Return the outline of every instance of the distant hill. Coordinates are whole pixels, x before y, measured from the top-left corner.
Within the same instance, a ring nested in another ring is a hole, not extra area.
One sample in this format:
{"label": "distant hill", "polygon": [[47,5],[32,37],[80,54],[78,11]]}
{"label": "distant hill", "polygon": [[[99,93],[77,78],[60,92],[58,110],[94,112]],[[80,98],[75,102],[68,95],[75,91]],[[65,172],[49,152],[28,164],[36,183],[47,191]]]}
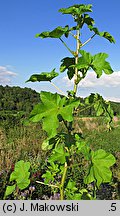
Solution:
{"label": "distant hill", "polygon": [[33,108],[34,105],[37,104],[40,100],[39,93],[36,92],[36,91],[29,88],[23,88],[16,86],[18,87],[12,86],[14,87],[11,87],[7,85],[4,88],[1,84],[0,87],[0,110],[18,111],[30,112]]}

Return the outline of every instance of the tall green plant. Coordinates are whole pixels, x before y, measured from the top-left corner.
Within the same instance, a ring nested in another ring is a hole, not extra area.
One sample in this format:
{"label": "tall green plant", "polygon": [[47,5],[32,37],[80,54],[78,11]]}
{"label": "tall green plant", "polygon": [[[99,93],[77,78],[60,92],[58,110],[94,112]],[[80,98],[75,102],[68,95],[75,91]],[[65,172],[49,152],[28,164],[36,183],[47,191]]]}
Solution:
{"label": "tall green plant", "polygon": [[[77,4],[67,8],[63,8],[58,11],[64,14],[68,14],[72,16],[75,23],[72,27],[67,24],[63,27],[59,26],[52,30],[43,32],[36,35],[37,38],[55,38],[61,41],[73,57],[66,57],[62,59],[60,67],[60,73],[67,71],[68,79],[74,79],[74,87],[72,91],[68,91],[68,96],[64,95],[61,89],[52,83],[52,79],[60,75],[54,69],[50,72],[43,72],[39,74],[34,74],[26,81],[37,82],[48,81],[56,87],[59,92],[63,94],[63,95],[56,93],[42,91],[40,94],[41,102],[35,106],[30,115],[29,120],[35,122],[42,121],[43,130],[47,131],[47,139],[44,141],[42,146],[43,150],[49,151],[48,166],[46,171],[43,175],[43,181],[36,181],[41,184],[48,185],[56,193],[60,193],[60,199],[96,199],[96,189],[98,189],[102,183],[111,182],[112,174],[110,167],[115,163],[115,159],[113,155],[107,153],[101,149],[94,151],[87,144],[80,134],[76,133],[73,128],[73,124],[75,111],[81,104],[82,106],[80,99],[76,96],[78,88],[78,84],[86,77],[87,72],[91,69],[96,73],[98,79],[103,73],[108,74],[114,73],[110,65],[106,60],[108,54],[104,53],[100,53],[93,55],[90,53],[83,50],[83,47],[97,35],[106,39],[112,43],[116,43],[114,39],[108,32],[100,32],[94,25],[95,23],[93,18],[89,15],[92,11],[92,5],[81,4]],[[113,112],[109,103],[105,101],[99,94],[91,94],[85,101],[86,105],[93,106],[96,112],[97,116],[106,115],[110,124],[112,120]],[[83,188],[79,188],[79,186],[75,180],[75,177],[69,174],[73,173],[75,167],[78,167],[79,173],[81,174],[81,168],[85,174],[83,178],[84,185],[92,183],[94,186],[91,194],[88,193],[87,189]],[[88,40],[82,43],[81,38],[81,32],[84,25],[86,25],[93,34]],[[71,35],[76,44],[76,50],[70,49],[63,39],[63,37],[69,38]],[[64,124],[67,131],[66,133],[58,133],[58,130],[61,120]],[[76,162],[76,157],[79,156],[80,160],[78,164]]]}

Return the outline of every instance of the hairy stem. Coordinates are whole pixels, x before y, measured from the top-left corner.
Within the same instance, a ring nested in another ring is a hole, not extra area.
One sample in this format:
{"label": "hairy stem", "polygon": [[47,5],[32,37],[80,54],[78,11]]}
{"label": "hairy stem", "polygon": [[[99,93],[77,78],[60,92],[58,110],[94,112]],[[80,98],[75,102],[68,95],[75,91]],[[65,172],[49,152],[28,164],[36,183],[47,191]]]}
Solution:
{"label": "hairy stem", "polygon": [[60,186],[60,200],[64,200],[64,185],[66,177],[67,170],[68,166],[67,167],[67,162],[65,162],[63,174]]}
{"label": "hairy stem", "polygon": [[[76,47],[76,51],[75,64],[78,64],[79,54],[80,44],[81,44],[79,39],[80,35],[80,30],[78,29],[76,33],[76,43],[77,41]],[[79,68],[75,67],[75,71],[74,84],[74,88],[73,92],[74,90],[74,94],[75,96],[77,92],[78,82],[77,84],[78,74],[78,69]]]}

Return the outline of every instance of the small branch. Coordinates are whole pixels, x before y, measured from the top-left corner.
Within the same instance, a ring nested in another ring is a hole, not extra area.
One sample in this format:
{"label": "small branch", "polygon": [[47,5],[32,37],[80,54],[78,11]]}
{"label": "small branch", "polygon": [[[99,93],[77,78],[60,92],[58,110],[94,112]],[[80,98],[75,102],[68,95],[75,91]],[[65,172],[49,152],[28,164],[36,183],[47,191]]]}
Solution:
{"label": "small branch", "polygon": [[92,40],[92,37],[93,39],[96,34],[95,32],[95,34],[91,36],[88,40],[81,45],[81,48],[85,45]]}
{"label": "small branch", "polygon": [[75,39],[76,39],[76,35],[75,35],[71,32],[70,31],[71,36]]}
{"label": "small branch", "polygon": [[46,184],[44,182],[36,181],[36,183],[39,183],[46,186],[58,188],[60,187],[56,185]]}
{"label": "small branch", "polygon": [[54,82],[48,81],[61,93],[63,93],[61,94],[67,97],[68,98],[70,97],[66,96],[64,92],[53,83]]}
{"label": "small branch", "polygon": [[67,45],[61,38],[59,38],[60,40],[68,50],[71,54],[75,57],[74,53]]}

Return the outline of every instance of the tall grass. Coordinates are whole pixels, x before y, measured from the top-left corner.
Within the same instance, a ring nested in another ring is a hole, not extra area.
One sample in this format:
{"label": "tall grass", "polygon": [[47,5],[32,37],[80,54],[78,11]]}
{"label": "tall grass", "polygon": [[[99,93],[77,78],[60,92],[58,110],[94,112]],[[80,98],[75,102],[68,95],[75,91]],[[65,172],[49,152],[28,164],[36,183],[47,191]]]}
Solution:
{"label": "tall grass", "polygon": [[7,169],[11,169],[9,168],[13,165],[12,164],[19,160],[23,159],[24,160],[34,160],[34,158],[39,157],[37,156],[41,157],[44,155],[41,149],[41,145],[45,137],[45,133],[43,132],[40,124],[36,124],[38,125],[33,125],[25,127],[26,126],[15,126],[11,128],[8,128],[7,131],[3,128],[1,126],[0,131],[0,159],[1,161],[0,166],[0,170]]}

